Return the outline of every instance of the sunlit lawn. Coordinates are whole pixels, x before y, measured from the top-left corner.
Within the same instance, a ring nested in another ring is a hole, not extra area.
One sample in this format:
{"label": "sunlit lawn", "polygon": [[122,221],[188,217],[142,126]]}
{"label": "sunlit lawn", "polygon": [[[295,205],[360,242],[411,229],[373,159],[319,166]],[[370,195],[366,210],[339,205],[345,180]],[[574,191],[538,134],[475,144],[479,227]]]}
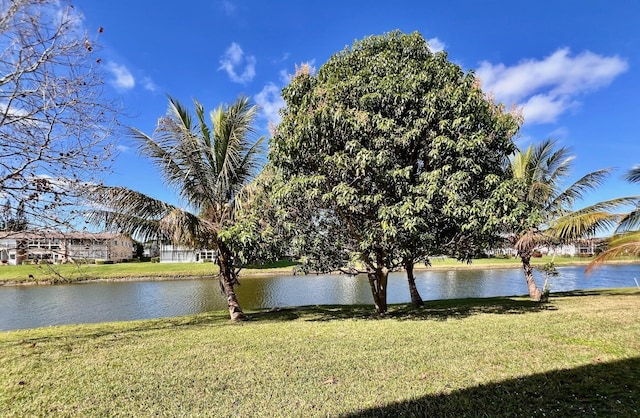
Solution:
{"label": "sunlit lawn", "polygon": [[520,297],[429,302],[423,310],[413,310],[405,305],[393,306],[387,319],[374,318],[371,306],[335,306],[299,308],[274,312],[251,312],[249,322],[230,324],[226,311],[162,320],[57,327],[0,333],[0,416],[209,416],[213,417],[440,416],[612,416],[627,417],[640,415],[640,291],[631,290],[575,292],[555,295],[550,305],[538,305]]}
{"label": "sunlit lawn", "polygon": [[[62,282],[69,281],[132,278],[176,278],[199,277],[210,277],[218,273],[218,266],[213,263],[174,263],[126,262],[128,263],[106,264],[98,265],[94,264],[66,265],[34,265],[0,266],[0,281],[15,282]],[[242,270],[240,274],[291,274],[294,263],[288,262],[279,262],[260,266],[254,266]]]}

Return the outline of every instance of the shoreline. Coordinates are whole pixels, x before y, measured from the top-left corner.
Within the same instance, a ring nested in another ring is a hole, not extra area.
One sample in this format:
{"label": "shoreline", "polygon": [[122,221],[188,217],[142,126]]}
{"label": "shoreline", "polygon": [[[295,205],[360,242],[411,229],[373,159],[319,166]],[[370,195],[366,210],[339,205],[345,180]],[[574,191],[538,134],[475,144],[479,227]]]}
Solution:
{"label": "shoreline", "polygon": [[[97,278],[87,278],[67,280],[52,280],[18,281],[8,280],[0,281],[0,287],[35,286],[49,286],[65,284],[80,284],[120,282],[167,281],[214,279],[216,275],[207,274],[205,275],[149,276],[121,277]],[[470,263],[468,264],[462,263],[454,265],[435,265],[427,266],[421,263],[414,268],[414,272],[436,271],[473,270],[496,269],[521,269],[522,265],[518,262],[513,263],[487,264]],[[265,269],[264,271],[260,270],[251,270],[239,273],[239,279],[256,279],[281,275],[294,275],[291,270]],[[563,262],[555,266],[557,267],[571,267],[587,265],[590,261]],[[633,264],[640,264],[639,260],[614,260],[602,265]],[[321,273],[324,274],[340,275],[345,273],[338,272],[336,273]],[[534,268],[542,263],[532,263]],[[405,270],[396,270],[393,272],[401,272]],[[316,273],[308,273],[311,275]],[[302,276],[305,274],[298,274]]]}
{"label": "shoreline", "polygon": [[[99,278],[87,278],[68,280],[50,280],[18,281],[8,280],[0,281],[0,287],[29,286],[53,286],[63,284],[113,283],[122,282],[166,281],[179,280],[191,280],[212,279],[217,276],[210,274],[204,275],[154,276],[117,277]],[[435,271],[469,270],[502,269],[519,269],[523,267],[519,262],[495,264],[462,263],[453,265],[449,264],[445,265],[438,265],[436,261],[435,265],[427,266],[422,263],[415,267],[414,272]],[[265,269],[264,271],[260,270],[250,270],[241,272],[239,276],[240,280],[245,279],[257,279],[282,275],[288,276],[294,273],[289,269]],[[590,261],[586,261],[564,262],[560,263],[555,267],[571,267],[587,265]],[[640,264],[639,260],[614,260],[602,265],[621,264]],[[533,263],[534,268],[542,263]],[[328,274],[345,274],[343,273],[325,273]],[[397,270],[394,272],[400,272],[405,270]]]}

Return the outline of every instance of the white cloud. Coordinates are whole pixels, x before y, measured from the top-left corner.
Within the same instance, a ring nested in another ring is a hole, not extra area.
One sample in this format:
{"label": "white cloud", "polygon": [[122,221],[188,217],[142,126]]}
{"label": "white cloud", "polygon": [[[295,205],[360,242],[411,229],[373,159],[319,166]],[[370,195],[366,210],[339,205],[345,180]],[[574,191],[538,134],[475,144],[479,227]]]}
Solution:
{"label": "white cloud", "polygon": [[0,112],[4,117],[11,118],[20,118],[28,115],[28,111],[18,108],[14,105],[10,107],[7,102],[0,102]]}
{"label": "white cloud", "polygon": [[492,64],[486,61],[482,62],[476,73],[482,84],[483,90],[494,95],[497,101],[522,106],[526,123],[552,123],[564,112],[579,105],[578,96],[609,85],[613,79],[627,70],[628,66],[626,61],[617,56],[606,57],[586,51],[572,57],[568,48],[562,48],[542,60],[528,59],[510,67],[503,64]]}
{"label": "white cloud", "polygon": [[555,122],[558,116],[571,108],[579,105],[578,101],[571,101],[569,97],[560,95],[560,96],[552,94],[538,94],[527,99],[525,103],[521,103],[522,110],[525,121],[531,123],[551,123]]}
{"label": "white cloud", "polygon": [[446,46],[447,45],[436,37],[427,40],[428,46],[429,44],[430,50],[434,53],[439,52],[444,50]]}
{"label": "white cloud", "polygon": [[111,82],[116,89],[123,90],[127,90],[131,89],[135,87],[135,80],[133,76],[126,66],[117,64],[113,62],[109,62],[106,66],[107,70],[115,77]]}
{"label": "white cloud", "polygon": [[262,115],[272,124],[276,125],[282,120],[278,111],[286,105],[280,94],[280,88],[273,83],[269,83],[262,89],[263,90],[254,97],[261,110]]}
{"label": "white cloud", "polygon": [[127,153],[130,149],[131,148],[125,145],[117,145],[116,148],[118,151],[126,153],[126,151]]}
{"label": "white cloud", "polygon": [[151,92],[155,92],[158,90],[158,86],[154,83],[152,79],[148,77],[145,77],[143,80],[143,88]]}
{"label": "white cloud", "polygon": [[[255,75],[255,70],[256,58],[253,56],[246,56],[240,46],[234,42],[227,50],[220,60],[221,66],[218,68],[225,70],[233,82],[245,84],[253,79]],[[238,74],[237,68],[244,66],[241,73]]]}
{"label": "white cloud", "polygon": [[285,85],[289,84],[291,80],[291,75],[287,70],[283,69],[279,71],[279,73],[280,81]]}
{"label": "white cloud", "polygon": [[220,2],[220,8],[229,16],[234,14],[237,8],[235,4],[230,1],[226,0],[224,0]]}

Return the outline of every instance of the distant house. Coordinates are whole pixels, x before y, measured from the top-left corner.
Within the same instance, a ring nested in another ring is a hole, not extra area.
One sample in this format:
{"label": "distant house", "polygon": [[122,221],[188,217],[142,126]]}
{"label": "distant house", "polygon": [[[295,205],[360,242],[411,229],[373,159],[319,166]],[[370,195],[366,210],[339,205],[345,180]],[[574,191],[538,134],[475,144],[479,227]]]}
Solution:
{"label": "distant house", "polygon": [[598,253],[598,249],[605,243],[605,240],[601,238],[591,238],[587,239],[577,240],[569,244],[559,245],[557,246],[543,247],[539,249],[543,254],[554,255],[577,257],[591,257]]}
{"label": "distant house", "polygon": [[21,264],[25,261],[63,263],[81,260],[93,260],[98,259],[111,260],[116,262],[131,259],[134,251],[134,241],[124,234],[108,233],[71,232],[49,231],[22,231],[18,232],[4,231],[0,233],[0,263],[13,265]]}
{"label": "distant house", "polygon": [[[550,246],[541,246],[535,249],[543,255],[553,255],[571,257],[591,257],[598,253],[599,249],[605,244],[606,240],[599,238],[591,238],[573,241],[575,242],[560,245]],[[490,255],[504,255],[517,256],[517,251],[511,247],[505,247],[490,251]]]}
{"label": "distant house", "polygon": [[217,253],[215,250],[207,249],[195,249],[185,246],[166,244],[161,244],[159,250],[159,261],[162,263],[178,263],[201,262],[210,262],[215,261]]}

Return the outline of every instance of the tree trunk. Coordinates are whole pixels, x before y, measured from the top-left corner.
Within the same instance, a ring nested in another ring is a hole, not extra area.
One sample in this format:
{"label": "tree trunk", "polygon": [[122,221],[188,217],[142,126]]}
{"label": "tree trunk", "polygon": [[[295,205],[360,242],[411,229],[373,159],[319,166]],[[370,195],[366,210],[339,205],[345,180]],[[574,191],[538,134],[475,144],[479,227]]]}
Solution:
{"label": "tree trunk", "polygon": [[533,275],[533,268],[530,263],[531,256],[531,252],[527,251],[528,252],[519,253],[522,263],[529,294],[530,298],[534,301],[538,302],[542,301],[543,294],[535,282]]}
{"label": "tree trunk", "polygon": [[369,282],[374,302],[375,309],[378,314],[382,316],[387,312],[387,288],[388,272],[380,268],[378,268],[373,272],[368,273]]}
{"label": "tree trunk", "polygon": [[417,289],[415,282],[414,271],[414,265],[413,261],[405,261],[405,268],[407,275],[411,299],[412,306],[417,308],[424,306],[423,300]]}
{"label": "tree trunk", "polygon": [[221,288],[227,299],[230,316],[231,321],[240,321],[246,319],[246,318],[239,304],[234,288],[235,285],[239,284],[236,273],[231,261],[231,256],[224,245],[219,246],[218,262],[220,273],[219,279]]}

